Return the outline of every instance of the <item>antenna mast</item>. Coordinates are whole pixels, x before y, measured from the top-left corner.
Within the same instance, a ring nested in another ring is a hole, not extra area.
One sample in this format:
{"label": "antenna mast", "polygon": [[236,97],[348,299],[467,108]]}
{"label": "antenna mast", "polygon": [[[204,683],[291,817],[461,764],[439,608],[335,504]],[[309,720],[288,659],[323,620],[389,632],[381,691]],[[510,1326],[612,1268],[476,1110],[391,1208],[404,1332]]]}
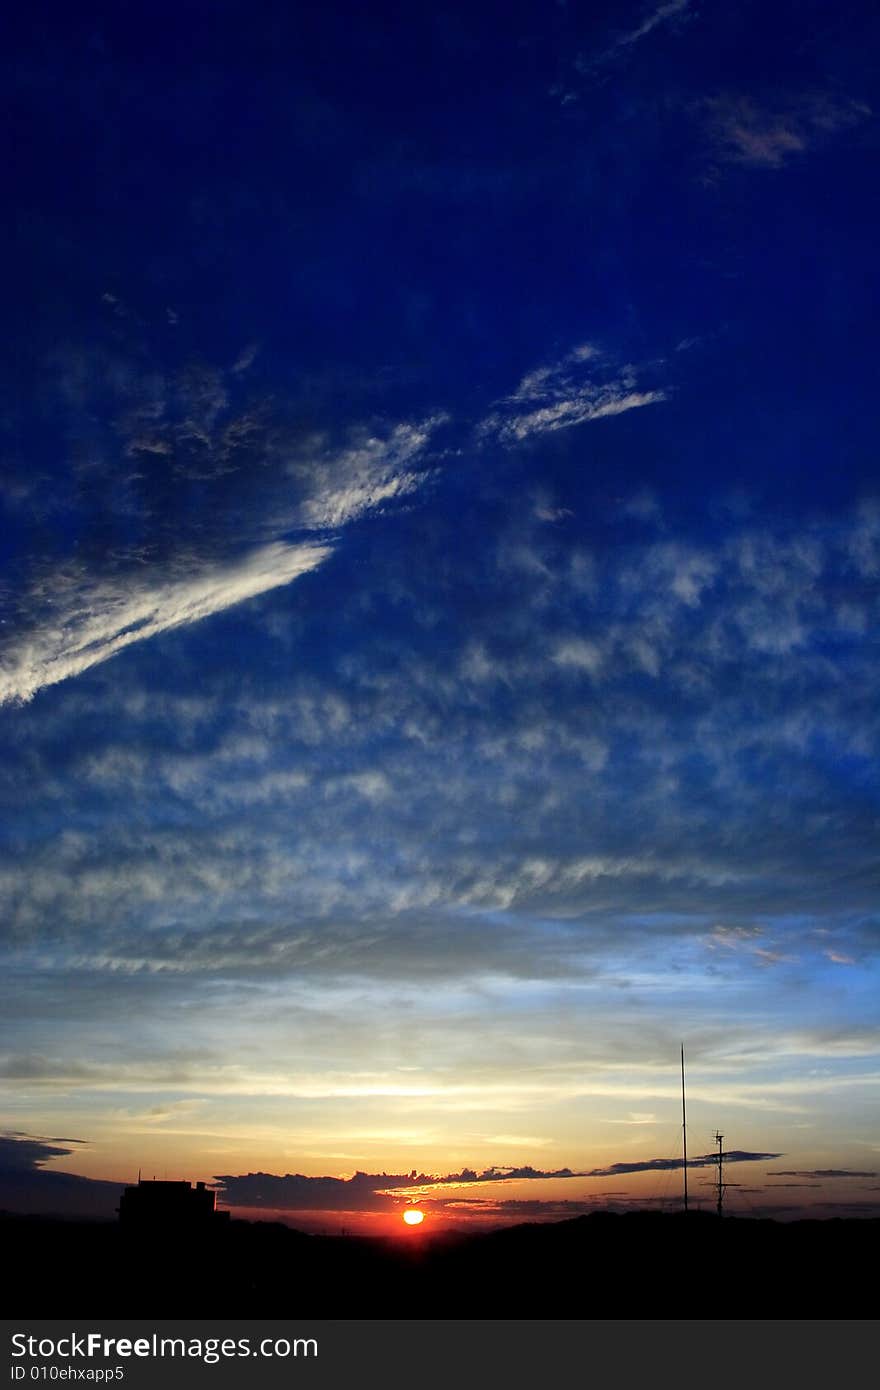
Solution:
{"label": "antenna mast", "polygon": [[717,1214],[720,1220],[723,1214],[723,1197],[724,1193],[723,1174],[723,1135],[716,1131],[715,1140],[718,1146],[718,1161],[717,1198]]}
{"label": "antenna mast", "polygon": [[686,1126],[685,1079],[684,1050],[682,1042],[681,1049],[681,1070],[682,1092],[682,1125],[683,1147],[683,1194],[684,1212],[687,1213],[688,1209],[687,1155]]}

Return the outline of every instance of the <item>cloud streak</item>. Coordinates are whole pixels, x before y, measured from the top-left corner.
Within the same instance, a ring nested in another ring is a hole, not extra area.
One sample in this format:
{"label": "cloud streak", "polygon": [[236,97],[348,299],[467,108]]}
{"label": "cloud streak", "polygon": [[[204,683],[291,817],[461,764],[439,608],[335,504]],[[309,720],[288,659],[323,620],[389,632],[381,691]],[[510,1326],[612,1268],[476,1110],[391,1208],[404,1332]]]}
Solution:
{"label": "cloud streak", "polygon": [[[658,29],[680,18],[684,19],[690,8],[690,0],[663,0],[663,2],[647,12],[642,20],[631,29],[618,32],[607,45],[592,54],[585,53],[578,56],[574,65],[579,74],[586,77],[595,76],[625,55],[644,39]],[[576,94],[556,85],[551,94],[561,96],[564,103],[576,99]]]}
{"label": "cloud streak", "polygon": [[375,511],[387,503],[410,495],[423,485],[426,475],[412,466],[423,453],[433,432],[448,417],[437,415],[417,424],[406,423],[395,426],[387,437],[361,432],[346,449],[293,464],[290,471],[304,483],[310,494],[299,508],[298,523],[307,529],[331,530],[346,526],[368,511]]}
{"label": "cloud streak", "polygon": [[[620,1162],[604,1167],[593,1169],[582,1175],[590,1177],[612,1177],[644,1172],[652,1172],[676,1170],[684,1167],[684,1158],[660,1158],[633,1162]],[[767,1153],[733,1150],[724,1152],[724,1164],[733,1163],[772,1160],[783,1156],[778,1153]],[[717,1166],[718,1154],[708,1154],[689,1158],[687,1164],[688,1168],[703,1168]]]}
{"label": "cloud streak", "polygon": [[[0,663],[0,704],[28,702],[40,690],[81,674],[134,644],[192,624],[287,585],[322,566],[350,524],[416,491],[426,479],[418,462],[442,417],[350,431],[341,444],[293,430],[263,404],[242,408],[235,398],[240,362],[228,373],[194,364],[167,378],[110,357],[102,364],[116,394],[112,433],[93,442],[94,459],[85,464],[89,494],[104,493],[109,516],[108,537],[135,532],[137,540],[96,546],[55,566],[43,560],[36,579],[20,593]],[[58,360],[62,394],[76,433],[93,408],[91,378],[74,352]],[[57,504],[75,515],[83,494],[62,495]]]}
{"label": "cloud streak", "polygon": [[[212,496],[217,489],[243,487],[249,460],[268,470],[265,499],[258,500],[249,528],[278,537],[232,557],[209,556],[204,537],[187,545],[185,527],[175,537],[173,509],[162,521],[172,527],[159,562],[147,542],[131,556],[98,558],[113,574],[65,565],[48,572],[19,602],[20,615],[0,661],[0,705],[27,702],[39,691],[83,673],[137,643],[194,623],[278,588],[320,568],[348,525],[415,494],[432,475],[424,460],[433,434],[451,418],[443,412],[373,432],[354,428],[342,448],[319,435],[295,443],[273,434],[260,410],[232,413],[229,396],[232,376],[202,367],[186,370],[171,385],[151,380],[127,384],[126,408],[116,426],[126,455],[136,460],[136,470],[125,479],[123,513],[139,514],[138,488],[174,496],[182,479]],[[610,370],[600,351],[585,343],[557,362],[528,372],[511,395],[477,427],[477,435],[512,447],[534,436],[615,415],[666,399],[663,390],[638,390],[635,369]],[[292,504],[280,501],[276,475],[285,449],[293,456],[280,468],[296,498]],[[306,535],[296,542],[279,538],[291,530]]]}
{"label": "cloud streak", "polygon": [[823,94],[812,94],[775,106],[761,105],[750,97],[725,95],[711,99],[705,104],[710,116],[711,131],[717,154],[725,162],[755,168],[777,169],[841,132],[854,127],[871,115],[870,107],[854,100],[839,100]]}
{"label": "cloud streak", "polygon": [[533,437],[620,414],[666,400],[666,392],[660,389],[638,389],[636,368],[627,366],[615,372],[598,349],[588,343],[575,348],[556,362],[531,371],[524,376],[515,391],[499,404],[480,426],[479,433],[485,437],[495,437],[506,445],[517,444]]}
{"label": "cloud streak", "polygon": [[843,1169],[817,1169],[813,1170],[784,1170],[768,1171],[767,1177],[787,1177],[810,1178],[857,1178],[861,1179],[868,1178],[873,1178],[877,1176],[877,1171],[870,1171]]}
{"label": "cloud streak", "polygon": [[245,1175],[217,1175],[218,1193],[229,1206],[264,1207],[271,1210],[341,1210],[384,1211],[393,1210],[407,1192],[422,1195],[436,1188],[522,1180],[566,1179],[581,1176],[566,1168],[550,1172],[525,1166],[493,1167],[481,1171],[466,1169],[442,1176],[420,1173],[413,1170],[408,1174],[369,1174],[361,1171],[346,1179],[325,1176],[313,1177],[297,1174],[276,1175],[265,1173],[252,1173]]}
{"label": "cloud streak", "polygon": [[73,677],[107,660],[133,644],[194,623],[281,586],[317,569],[331,552],[329,546],[311,543],[288,544],[280,541],[253,550],[237,561],[195,570],[184,578],[145,582],[135,577],[116,583],[58,576],[58,590],[50,611],[36,629],[19,634],[7,648],[0,664],[0,704],[30,701],[39,690]]}
{"label": "cloud streak", "polygon": [[691,0],[666,0],[654,10],[648,14],[642,22],[632,30],[622,35],[614,46],[615,50],[633,45],[663,24],[688,10]]}
{"label": "cloud streak", "polygon": [[[540,1181],[614,1177],[679,1169],[684,1165],[680,1157],[616,1163],[606,1167],[577,1172],[565,1167],[554,1171],[537,1170],[530,1165],[468,1169],[441,1176],[412,1171],[407,1174],[372,1174],[358,1172],[348,1179],[289,1174],[250,1173],[246,1175],[217,1175],[214,1180],[222,1200],[231,1206],[261,1208],[276,1211],[310,1210],[391,1211],[408,1195],[433,1206],[495,1206],[494,1199],[479,1198],[439,1197],[432,1195],[443,1188],[505,1183],[511,1181]],[[778,1158],[779,1154],[734,1150],[725,1153],[725,1163],[753,1162]],[[688,1160],[690,1168],[705,1168],[717,1164],[717,1154],[708,1154]],[[515,1200],[503,1206],[527,1206],[537,1211],[554,1212],[557,1202],[520,1203]]]}

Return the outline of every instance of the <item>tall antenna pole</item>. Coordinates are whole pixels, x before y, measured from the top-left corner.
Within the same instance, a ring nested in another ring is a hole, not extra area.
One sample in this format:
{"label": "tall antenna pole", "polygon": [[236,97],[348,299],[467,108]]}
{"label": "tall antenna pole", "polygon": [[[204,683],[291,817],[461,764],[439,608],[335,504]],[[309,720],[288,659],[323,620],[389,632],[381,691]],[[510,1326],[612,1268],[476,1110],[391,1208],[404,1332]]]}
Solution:
{"label": "tall antenna pole", "polygon": [[688,1209],[687,1157],[686,1122],[685,1081],[684,1050],[682,1042],[681,1049],[681,1070],[682,1092],[682,1124],[683,1146],[683,1190],[684,1212],[687,1213]]}
{"label": "tall antenna pole", "polygon": [[723,1213],[723,1195],[724,1191],[723,1180],[723,1153],[722,1149],[723,1141],[723,1135],[716,1131],[715,1140],[718,1146],[718,1171],[717,1194],[717,1214],[720,1219]]}

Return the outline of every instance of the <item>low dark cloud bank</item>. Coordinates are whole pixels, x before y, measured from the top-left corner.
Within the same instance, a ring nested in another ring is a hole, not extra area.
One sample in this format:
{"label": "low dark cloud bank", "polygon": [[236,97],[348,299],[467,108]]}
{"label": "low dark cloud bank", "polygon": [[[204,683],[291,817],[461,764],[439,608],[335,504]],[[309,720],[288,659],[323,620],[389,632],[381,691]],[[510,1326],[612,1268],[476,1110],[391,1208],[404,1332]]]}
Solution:
{"label": "low dark cloud bank", "polygon": [[74,1150],[68,1146],[83,1144],[84,1140],[33,1136],[20,1132],[8,1132],[0,1136],[0,1210],[38,1214],[53,1214],[97,1218],[109,1218],[115,1215],[123,1185],[43,1168],[42,1164],[51,1159],[68,1156]]}
{"label": "low dark cloud bank", "polygon": [[768,1177],[821,1178],[873,1178],[877,1176],[877,1172],[842,1169],[824,1169],[822,1170],[779,1170],[768,1172]]}
{"label": "low dark cloud bank", "polygon": [[56,1147],[60,1145],[82,1144],[83,1140],[55,1137],[48,1138],[29,1135],[20,1131],[11,1131],[0,1136],[0,1172],[20,1171],[25,1172],[32,1171],[49,1159],[68,1155],[73,1151],[68,1147]]}
{"label": "low dark cloud bank", "polygon": [[[681,1158],[660,1158],[633,1163],[620,1163],[587,1171],[576,1171],[566,1168],[550,1171],[538,1170],[529,1165],[504,1167],[493,1166],[479,1171],[465,1167],[459,1172],[440,1176],[412,1171],[408,1174],[370,1174],[358,1172],[348,1179],[290,1174],[282,1176],[263,1173],[215,1176],[220,1197],[231,1206],[256,1207],[279,1210],[335,1210],[386,1211],[395,1209],[401,1199],[393,1194],[413,1189],[517,1180],[540,1180],[618,1176],[632,1173],[673,1170],[683,1167]],[[768,1160],[782,1157],[777,1153],[754,1153],[736,1150],[725,1154],[725,1163]],[[688,1167],[710,1167],[717,1161],[717,1154],[708,1154],[689,1160]],[[547,1214],[559,1203],[528,1203]]]}
{"label": "low dark cloud bank", "polygon": [[263,1207],[282,1210],[341,1210],[382,1211],[393,1210],[399,1201],[391,1192],[430,1186],[507,1181],[513,1179],[546,1179],[582,1176],[567,1168],[551,1171],[538,1170],[528,1165],[517,1167],[498,1167],[494,1165],[481,1171],[464,1168],[460,1172],[440,1176],[412,1171],[408,1174],[370,1174],[358,1172],[348,1179],[306,1176],[301,1174],[274,1175],[265,1173],[215,1176],[220,1196],[228,1205]]}
{"label": "low dark cloud bank", "polygon": [[[583,1175],[590,1177],[608,1177],[640,1172],[663,1171],[681,1169],[684,1165],[682,1158],[661,1158],[632,1163],[617,1163],[604,1168],[596,1168]],[[734,1150],[724,1152],[724,1164],[751,1161],[772,1160],[783,1156],[778,1153],[756,1153]],[[688,1168],[709,1167],[717,1164],[717,1154],[712,1153],[688,1159]]]}

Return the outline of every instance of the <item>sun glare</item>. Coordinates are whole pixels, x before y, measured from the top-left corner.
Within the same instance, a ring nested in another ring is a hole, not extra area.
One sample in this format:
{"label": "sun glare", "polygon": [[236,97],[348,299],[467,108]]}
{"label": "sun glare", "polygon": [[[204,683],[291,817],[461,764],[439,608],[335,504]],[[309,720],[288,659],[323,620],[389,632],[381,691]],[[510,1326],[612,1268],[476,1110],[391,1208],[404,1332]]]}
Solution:
{"label": "sun glare", "polygon": [[424,1213],[419,1210],[410,1208],[404,1211],[403,1216],[403,1220],[407,1225],[414,1226],[421,1224],[424,1219]]}

